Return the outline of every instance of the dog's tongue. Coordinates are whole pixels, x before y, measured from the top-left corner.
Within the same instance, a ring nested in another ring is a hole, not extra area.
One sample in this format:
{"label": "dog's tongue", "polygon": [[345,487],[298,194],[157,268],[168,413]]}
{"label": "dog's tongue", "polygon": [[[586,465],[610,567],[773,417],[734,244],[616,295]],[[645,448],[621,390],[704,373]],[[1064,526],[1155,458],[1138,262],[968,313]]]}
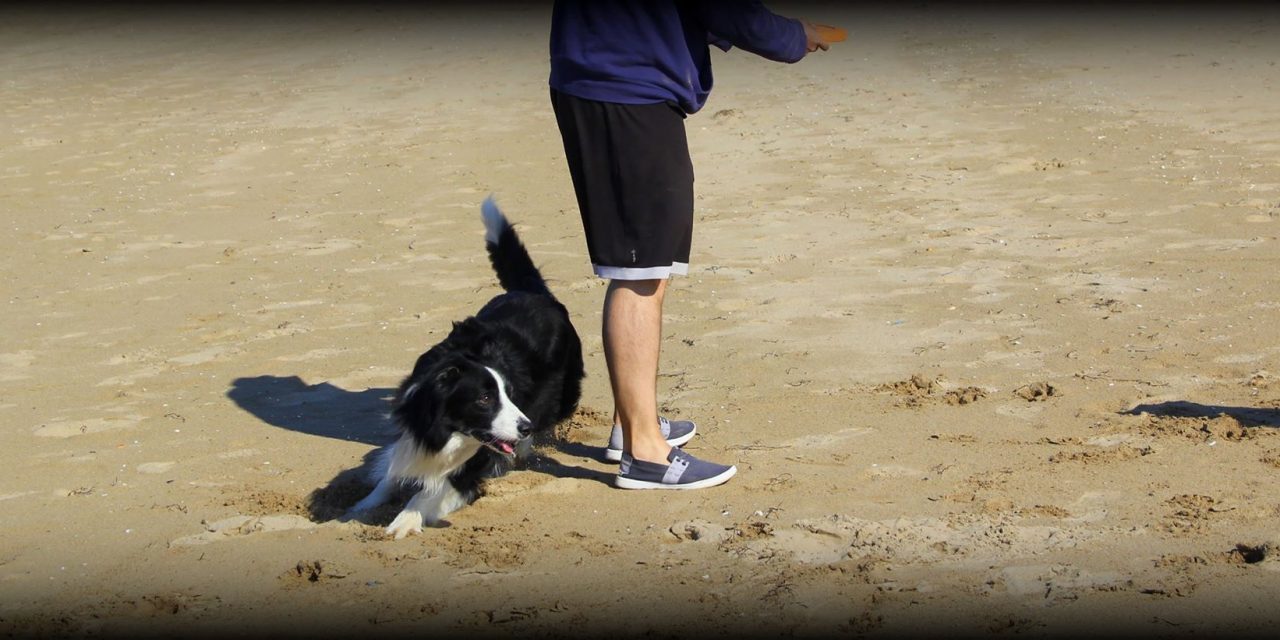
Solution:
{"label": "dog's tongue", "polygon": [[511,443],[497,438],[493,438],[483,441],[484,446],[489,448],[504,455],[511,456],[515,456],[515,448]]}

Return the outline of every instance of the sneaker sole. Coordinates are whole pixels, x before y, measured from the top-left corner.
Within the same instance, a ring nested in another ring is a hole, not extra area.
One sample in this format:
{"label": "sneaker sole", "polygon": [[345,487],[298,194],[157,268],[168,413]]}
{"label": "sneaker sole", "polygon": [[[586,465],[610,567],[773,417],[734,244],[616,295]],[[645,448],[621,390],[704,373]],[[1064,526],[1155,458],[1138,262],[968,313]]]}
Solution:
{"label": "sneaker sole", "polygon": [[[668,444],[673,447],[683,445],[692,439],[697,432],[695,426],[693,430],[683,436],[673,439],[666,440]],[[621,449],[615,449],[606,447],[605,454],[605,460],[617,462],[621,461],[621,457],[623,452]]]}
{"label": "sneaker sole", "polygon": [[736,466],[732,466],[724,472],[718,475],[695,482],[683,484],[666,484],[659,482],[640,481],[619,476],[615,477],[614,483],[615,487],[623,489],[642,490],[693,490],[715,486],[725,483],[736,474]]}

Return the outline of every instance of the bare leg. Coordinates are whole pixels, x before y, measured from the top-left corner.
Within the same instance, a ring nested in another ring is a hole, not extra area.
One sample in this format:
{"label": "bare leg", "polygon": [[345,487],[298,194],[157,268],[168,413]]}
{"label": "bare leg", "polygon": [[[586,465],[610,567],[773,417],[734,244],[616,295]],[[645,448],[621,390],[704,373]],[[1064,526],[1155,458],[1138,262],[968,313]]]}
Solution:
{"label": "bare leg", "polygon": [[650,280],[612,280],[605,296],[602,333],[605,353],[614,397],[615,421],[622,426],[625,451],[636,459],[665,464],[671,448],[660,433],[657,412],[657,380],[662,324],[662,308],[668,280],[663,279]]}

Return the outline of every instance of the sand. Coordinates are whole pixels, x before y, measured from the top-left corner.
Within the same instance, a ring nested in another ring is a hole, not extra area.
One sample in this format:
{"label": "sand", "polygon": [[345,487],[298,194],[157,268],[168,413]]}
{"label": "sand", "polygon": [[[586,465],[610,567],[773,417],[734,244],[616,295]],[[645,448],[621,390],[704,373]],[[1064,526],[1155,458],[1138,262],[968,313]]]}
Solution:
{"label": "sand", "polygon": [[[668,296],[660,393],[662,412],[699,423],[691,453],[739,465],[739,475],[723,487],[697,492],[620,492],[608,484],[616,468],[602,459],[610,404],[598,329],[603,283],[592,276],[546,88],[547,5],[76,7],[61,10],[19,5],[0,10],[0,251],[6,307],[0,346],[0,631],[12,636],[230,633],[675,636],[993,634],[1030,637],[1077,633],[1215,637],[1249,635],[1280,622],[1280,138],[1280,13],[1261,7],[994,8],[775,4],[777,10],[848,28],[850,39],[795,65],[774,64],[740,51],[715,54],[716,88],[706,109],[687,120],[697,175],[697,220],[691,269]],[[366,492],[360,470],[393,433],[386,400],[419,354],[498,291],[484,256],[479,204],[491,192],[513,220],[582,334],[589,372],[579,413],[522,468],[489,484],[489,494],[423,534],[394,542],[382,534],[395,505],[360,523],[334,519]]]}

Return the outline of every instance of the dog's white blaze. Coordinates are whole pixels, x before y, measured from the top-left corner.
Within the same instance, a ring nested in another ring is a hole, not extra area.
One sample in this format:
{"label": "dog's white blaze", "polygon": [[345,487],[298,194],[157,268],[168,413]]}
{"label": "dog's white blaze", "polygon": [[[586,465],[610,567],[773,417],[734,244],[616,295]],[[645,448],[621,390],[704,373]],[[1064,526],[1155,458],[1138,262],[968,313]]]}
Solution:
{"label": "dog's white blaze", "polygon": [[500,374],[492,368],[486,367],[497,382],[499,397],[499,410],[492,422],[491,431],[494,436],[504,440],[515,441],[522,437],[517,428],[522,421],[528,422],[528,418],[523,413],[511,400],[506,394],[504,380]]}

